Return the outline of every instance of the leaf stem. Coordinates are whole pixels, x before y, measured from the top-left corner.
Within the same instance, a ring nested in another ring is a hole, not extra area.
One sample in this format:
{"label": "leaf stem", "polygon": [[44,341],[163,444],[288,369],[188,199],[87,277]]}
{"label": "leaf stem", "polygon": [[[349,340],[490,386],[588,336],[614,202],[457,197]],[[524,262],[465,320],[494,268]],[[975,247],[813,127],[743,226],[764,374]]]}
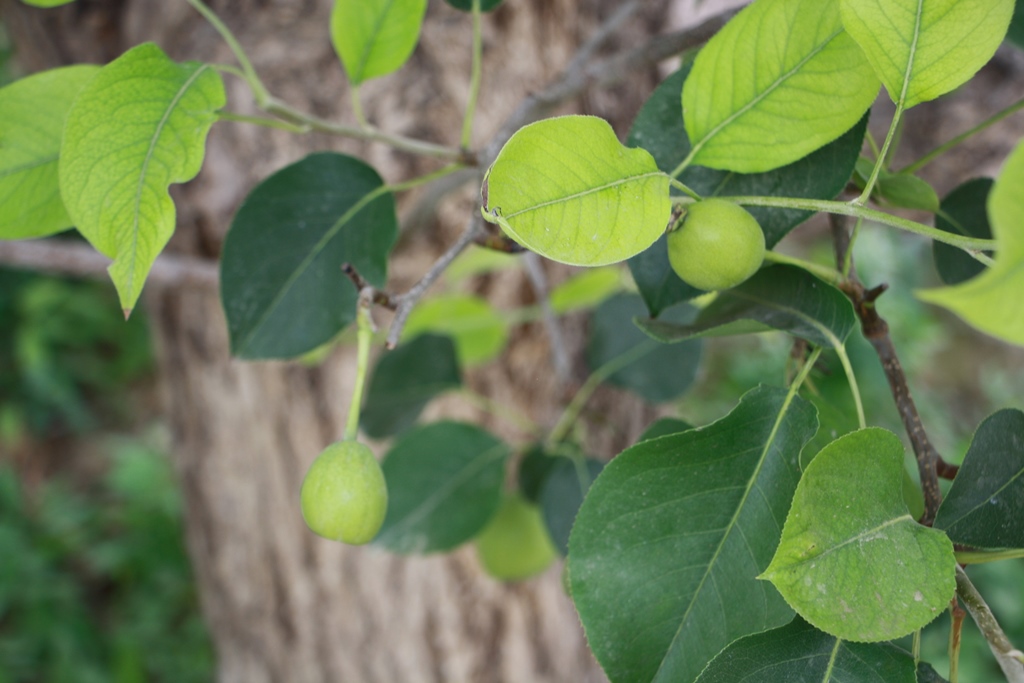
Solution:
{"label": "leaf stem", "polygon": [[961,647],[962,626],[966,612],[960,607],[958,599],[954,596],[950,606],[951,623],[949,637],[949,658],[950,662],[949,673],[949,683],[959,683],[959,658]]}
{"label": "leaf stem", "polygon": [[238,40],[223,21],[206,5],[200,0],[186,0],[189,4],[201,14],[213,27],[228,45],[241,67],[245,78],[253,92],[257,103],[262,107],[270,98],[270,94],[260,79],[247,55]]}
{"label": "leaf stem", "polygon": [[1013,559],[1024,558],[1024,549],[1019,548],[990,551],[960,551],[955,553],[958,564],[979,564],[1009,559]]}
{"label": "leaf stem", "polygon": [[361,101],[360,92],[360,87],[357,83],[350,86],[350,95],[353,113],[355,118],[361,129],[367,130],[372,129],[365,116]]}
{"label": "leaf stem", "polygon": [[864,220],[862,217],[858,217],[855,223],[849,239],[849,243],[843,259],[842,272],[844,279],[848,277],[851,271],[853,255],[853,249],[860,232]]}
{"label": "leaf stem", "polygon": [[680,181],[676,179],[674,174],[672,175],[668,175],[669,181],[672,186],[680,190],[693,199],[699,202],[702,198],[699,194]]}
{"label": "leaf stem", "polygon": [[473,27],[472,44],[472,60],[469,95],[464,116],[461,140],[461,149],[468,150],[471,144],[473,123],[477,101],[479,96],[482,73],[482,16],[480,0],[472,0],[472,23]]}
{"label": "leaf stem", "polygon": [[838,285],[844,279],[841,273],[830,267],[770,250],[765,252],[764,260],[770,263],[785,264],[799,267],[834,285]]}
{"label": "leaf stem", "polygon": [[628,351],[617,356],[593,371],[576,393],[559,418],[545,442],[545,448],[552,450],[568,435],[586,404],[600,385],[616,372],[645,356],[659,346],[658,342],[645,340]]}
{"label": "leaf stem", "polygon": [[854,217],[869,220],[894,227],[942,242],[968,251],[972,250],[981,251],[994,250],[998,245],[996,240],[969,237],[943,231],[924,224],[851,203],[834,201],[796,198],[764,197],[743,196],[722,198],[742,205],[800,209]]}
{"label": "leaf stem", "polygon": [[308,132],[309,128],[304,126],[279,119],[275,119],[239,114],[230,111],[220,110],[217,114],[219,120],[241,123],[247,123],[297,133],[303,133]]}
{"label": "leaf stem", "polygon": [[856,408],[858,419],[859,429],[866,429],[866,419],[861,396],[857,379],[844,344],[836,346],[835,350],[845,373]]}
{"label": "leaf stem", "polygon": [[1003,119],[1024,108],[1024,99],[1021,99],[967,131],[936,147],[914,162],[901,169],[898,173],[913,173],[930,163],[943,154],[951,150],[971,137]]}
{"label": "leaf stem", "polygon": [[345,432],[344,440],[353,440],[357,439],[363,391],[369,364],[369,351],[374,332],[374,325],[371,317],[370,310],[372,303],[372,290],[365,289],[360,293],[357,310],[357,367],[356,374]]}
{"label": "leaf stem", "polygon": [[901,96],[901,101],[897,105],[895,113],[881,151],[877,157],[871,174],[866,183],[863,191],[859,197],[852,202],[854,205],[861,206],[865,205],[870,197],[872,191],[882,170],[885,165],[890,146],[899,127],[900,122],[904,109],[904,103]]}

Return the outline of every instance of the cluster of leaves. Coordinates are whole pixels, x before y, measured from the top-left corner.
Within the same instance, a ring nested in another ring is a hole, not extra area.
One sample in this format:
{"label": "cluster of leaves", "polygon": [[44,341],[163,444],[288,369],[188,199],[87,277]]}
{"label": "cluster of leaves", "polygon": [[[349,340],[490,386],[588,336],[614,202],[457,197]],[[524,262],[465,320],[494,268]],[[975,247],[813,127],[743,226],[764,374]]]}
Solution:
{"label": "cluster of leaves", "polygon": [[42,680],[133,683],[140,681],[209,681],[213,667],[213,651],[199,613],[195,587],[182,541],[181,503],[167,457],[140,444],[128,443],[115,450],[104,478],[86,491],[58,477],[32,490],[20,483],[18,475],[7,465],[0,472],[0,600],[0,679],[14,683]]}
{"label": "cluster of leaves", "polygon": [[[559,262],[594,267],[628,261],[638,294],[626,293],[597,269],[551,295],[557,313],[590,306],[589,379],[551,431],[518,451],[478,426],[453,422],[416,425],[424,406],[440,393],[461,387],[461,367],[492,359],[504,346],[505,322],[484,301],[460,295],[437,299],[418,309],[397,349],[379,360],[360,416],[366,353],[361,352],[348,438],[359,422],[371,437],[397,437],[382,462],[390,500],[376,543],[398,553],[447,551],[480,536],[501,507],[508,459],[516,456],[519,492],[540,507],[555,546],[567,555],[568,585],[594,653],[613,681],[868,680],[909,683],[935,674],[892,641],[922,629],[955,599],[958,564],[1024,554],[1024,412],[1005,408],[983,421],[941,506],[934,457],[917,452],[925,502],[907,492],[903,442],[892,432],[868,425],[846,345],[874,299],[859,299],[849,261],[832,268],[768,251],[766,266],[743,283],[707,297],[675,276],[664,237],[695,203],[712,196],[751,208],[769,248],[817,211],[908,230],[936,241],[935,263],[947,287],[917,293],[1001,340],[1024,345],[1019,291],[1024,282],[1024,146],[1018,146],[996,180],[971,180],[942,200],[913,170],[887,167],[903,112],[964,85],[992,56],[1005,36],[1021,32],[1013,0],[755,0],[651,95],[623,145],[606,121],[573,115],[528,124],[508,139],[481,180],[482,216],[523,247]],[[17,239],[74,227],[113,261],[110,271],[126,312],[135,305],[148,270],[174,229],[174,209],[166,188],[198,173],[207,132],[226,102],[219,73],[211,65],[172,62],[153,44],[134,48],[104,67],[78,66],[35,75],[0,90],[0,111],[24,140],[0,158],[0,216],[0,235]],[[273,174],[254,189],[236,215],[221,260],[221,291],[234,353],[250,359],[296,357],[332,340],[373,302],[395,303],[383,288],[397,231],[394,193],[480,161],[468,149],[471,100],[460,150],[390,137],[392,145],[453,161],[433,174],[392,186],[361,160],[336,153],[315,153]],[[808,351],[788,387],[751,388],[724,418],[696,428],[678,421],[660,422],[605,467],[586,456],[571,435],[583,404],[600,382],[621,386],[659,404],[678,398],[693,383],[703,338],[781,330]],[[358,136],[381,135],[363,119],[358,85],[401,67],[415,46],[427,3],[336,0],[330,35],[351,83]],[[833,353],[845,372],[856,414],[852,428],[821,430],[829,422],[805,396],[804,382],[822,351]],[[271,98],[224,25],[197,0],[188,0],[225,34],[260,107],[300,130],[316,123]],[[867,132],[867,111],[883,86],[897,107],[889,134],[879,149]],[[935,228],[867,205],[926,210],[937,215]],[[449,2],[473,13],[478,60],[480,12],[498,3]],[[835,200],[852,182],[861,192],[852,202]]]}

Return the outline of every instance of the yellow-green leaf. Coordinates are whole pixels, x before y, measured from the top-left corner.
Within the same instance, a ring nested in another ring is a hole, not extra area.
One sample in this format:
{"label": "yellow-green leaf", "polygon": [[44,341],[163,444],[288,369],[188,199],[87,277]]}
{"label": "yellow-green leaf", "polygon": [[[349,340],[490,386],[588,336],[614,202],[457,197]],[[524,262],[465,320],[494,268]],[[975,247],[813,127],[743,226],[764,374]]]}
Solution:
{"label": "yellow-green leaf", "polygon": [[1014,7],[1014,0],[841,0],[840,5],[843,25],[861,47],[894,101],[908,108],[947,93],[969,80],[994,54],[1007,32]]}
{"label": "yellow-green leaf", "polygon": [[681,94],[687,134],[692,145],[691,160],[699,165],[745,173],[761,173],[792,163],[844,134],[859,121],[878,93],[879,82],[857,44],[844,32],[836,3],[819,0],[757,0],[737,15],[700,51]]}
{"label": "yellow-green leaf", "polygon": [[45,236],[69,228],[72,224],[61,199],[58,181],[58,160],[66,115],[79,92],[99,71],[98,67],[90,65],[77,65],[43,72],[24,78],[0,89],[0,239],[16,239]]}
{"label": "yellow-green leaf", "polygon": [[357,85],[367,80],[388,74],[400,68],[412,53],[417,43],[428,0],[335,0],[330,28],[332,42],[353,84]]}
{"label": "yellow-green leaf", "polygon": [[133,48],[103,68],[82,91],[68,114],[59,164],[60,188],[67,210],[79,231],[101,252],[115,260],[108,270],[126,313],[134,307],[153,262],[172,235],[175,225],[175,208],[167,186],[189,180],[197,174],[203,161],[206,134],[216,118],[215,111],[226,103],[222,79],[209,65],[193,62],[179,64],[169,59],[156,45],[148,43]]}
{"label": "yellow-green leaf", "polygon": [[978,276],[959,285],[916,292],[918,298],[947,308],[978,329],[1004,341],[1024,346],[1024,284],[1024,142],[1012,153],[989,195],[988,204],[989,221],[997,244],[995,264]]}
{"label": "yellow-green leaf", "polygon": [[497,223],[518,243],[552,260],[573,265],[599,266],[624,260],[646,249],[663,233],[670,218],[669,179],[658,167],[648,151],[623,147],[606,120],[589,116],[566,116],[539,121],[522,128],[505,144],[485,178],[482,192],[485,219]]}

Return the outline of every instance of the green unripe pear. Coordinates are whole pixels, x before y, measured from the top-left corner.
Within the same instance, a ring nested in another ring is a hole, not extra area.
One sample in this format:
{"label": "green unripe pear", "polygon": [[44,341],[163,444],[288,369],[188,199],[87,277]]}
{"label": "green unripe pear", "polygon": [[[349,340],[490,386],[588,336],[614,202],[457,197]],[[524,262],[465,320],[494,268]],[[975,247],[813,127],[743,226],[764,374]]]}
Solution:
{"label": "green unripe pear", "polygon": [[518,493],[506,495],[496,515],[476,539],[478,557],[486,572],[495,578],[505,581],[521,580],[542,572],[556,559],[558,553],[548,533],[539,507],[529,502]]}
{"label": "green unripe pear", "polygon": [[755,218],[739,205],[724,200],[711,198],[690,205],[680,228],[668,234],[667,239],[669,261],[673,269],[682,280],[697,288],[710,291],[732,288],[745,281],[759,269],[764,259],[765,249],[764,235]]}
{"label": "green unripe pear", "polygon": [[383,523],[387,508],[388,494],[383,472],[375,457],[368,447],[356,441],[349,440],[332,443],[313,462],[303,482],[300,496],[302,514],[309,528],[322,537],[355,545],[366,544],[376,535]]}

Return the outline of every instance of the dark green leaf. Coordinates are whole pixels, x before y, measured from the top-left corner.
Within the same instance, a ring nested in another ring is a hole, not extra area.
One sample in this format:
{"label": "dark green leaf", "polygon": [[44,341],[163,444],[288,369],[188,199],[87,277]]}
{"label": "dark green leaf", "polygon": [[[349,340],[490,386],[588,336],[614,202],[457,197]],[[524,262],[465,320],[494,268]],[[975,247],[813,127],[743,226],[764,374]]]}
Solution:
{"label": "dark green leaf", "polygon": [[369,436],[380,439],[396,434],[412,426],[427,403],[437,395],[460,386],[461,382],[455,346],[451,338],[437,335],[424,334],[380,357],[368,388],[366,403],[361,412],[360,426]]}
{"label": "dark green leaf", "polygon": [[[992,237],[986,206],[994,181],[989,178],[976,178],[963,183],[947,195],[942,202],[940,212],[936,217],[935,223],[937,228],[948,232],[987,239]],[[933,244],[933,254],[936,268],[940,277],[945,284],[951,285],[966,281],[981,273],[985,269],[984,265],[959,248],[936,241]]]}
{"label": "dark green leaf", "polygon": [[497,510],[501,500],[508,447],[489,433],[473,425],[450,422],[436,422],[408,433],[397,442],[384,458],[382,468],[388,484],[389,499],[386,520],[374,542],[393,552],[406,554],[447,551],[469,540],[480,532]]}
{"label": "dark green leaf", "polygon": [[931,665],[925,662],[920,662],[917,671],[917,683],[949,683],[948,681],[940,676]]}
{"label": "dark green leaf", "polygon": [[594,459],[582,459],[575,461],[565,458],[559,458],[558,463],[546,479],[542,488],[540,498],[544,519],[551,538],[555,545],[564,556],[567,552],[570,533],[578,511],[590,486],[603,469],[604,464]]}
{"label": "dark green leaf", "polygon": [[1006,38],[1020,48],[1024,49],[1024,3],[1018,2],[1015,6],[1014,11]]}
{"label": "dark green leaf", "polygon": [[372,168],[360,160],[334,152],[314,153],[268,177],[249,194],[236,216],[224,244],[221,266],[221,293],[234,355],[250,359],[295,357],[313,349],[332,338],[355,318],[357,291],[340,267],[348,261],[374,286],[384,286],[387,257],[398,233],[393,195],[381,192],[382,180]]}
{"label": "dark green leaf", "polygon": [[667,320],[638,319],[636,324],[653,338],[668,343],[704,336],[718,336],[765,331],[769,329],[781,330],[805,339],[816,345],[831,348],[840,346],[854,326],[855,318],[851,304],[843,293],[800,268],[786,265],[775,265],[761,270],[737,288],[724,291],[690,323],[680,324]]}
{"label": "dark green leaf", "polygon": [[562,457],[556,454],[550,453],[545,450],[543,444],[538,443],[531,446],[522,457],[519,464],[517,481],[519,490],[529,502],[539,504],[541,492],[545,481],[551,473],[562,461]]}
{"label": "dark green leaf", "polygon": [[638,439],[637,443],[667,435],[674,434],[692,429],[693,426],[682,420],[674,418],[660,418],[648,426]]}
{"label": "dark green leaf", "polygon": [[[448,4],[457,9],[468,12],[472,10],[472,0],[445,0]],[[502,0],[481,0],[480,4],[482,12],[489,12],[496,8],[501,4]]]}
{"label": "dark green leaf", "polygon": [[1024,412],[1014,409],[1004,409],[990,416],[979,426],[957,475],[936,516],[934,527],[945,530],[954,542],[980,548],[1024,548]]}
{"label": "dark green leaf", "polygon": [[900,208],[915,209],[935,213],[939,208],[939,201],[938,196],[934,189],[928,182],[914,175],[901,173],[886,173],[879,176],[877,188],[878,193],[889,205]]}
{"label": "dark green leaf", "polygon": [[[603,367],[614,369],[607,376],[606,382],[632,391],[654,403],[666,402],[678,397],[689,388],[695,378],[700,356],[701,346],[699,342],[689,342],[678,348],[653,341],[631,323],[634,318],[647,312],[643,301],[635,295],[620,294],[607,299],[591,315],[590,338],[587,350],[587,363],[593,371]],[[680,326],[692,320],[695,310],[688,306],[680,306],[665,313],[664,318]]]}
{"label": "dark green leaf", "polygon": [[702,291],[684,282],[673,270],[668,259],[667,236],[663,234],[651,247],[630,259],[628,263],[632,274],[651,316],[656,317],[663,311],[677,303],[689,300],[701,294]]}
{"label": "dark green leaf", "polygon": [[698,679],[700,683],[916,683],[914,659],[910,654],[888,643],[868,644],[843,641],[818,630],[798,618],[786,626],[743,638],[733,643],[714,659]]}
{"label": "dark green leaf", "polygon": [[760,387],[746,394],[731,414],[711,425],[637,444],[611,461],[594,483],[581,508],[569,544],[572,594],[593,651],[614,683],[645,683],[654,680],[690,683],[720,650],[737,638],[788,623],[793,614],[772,586],[755,578],[767,564],[781,534],[781,527],[799,478],[798,454],[817,427],[813,406],[781,389]]}

